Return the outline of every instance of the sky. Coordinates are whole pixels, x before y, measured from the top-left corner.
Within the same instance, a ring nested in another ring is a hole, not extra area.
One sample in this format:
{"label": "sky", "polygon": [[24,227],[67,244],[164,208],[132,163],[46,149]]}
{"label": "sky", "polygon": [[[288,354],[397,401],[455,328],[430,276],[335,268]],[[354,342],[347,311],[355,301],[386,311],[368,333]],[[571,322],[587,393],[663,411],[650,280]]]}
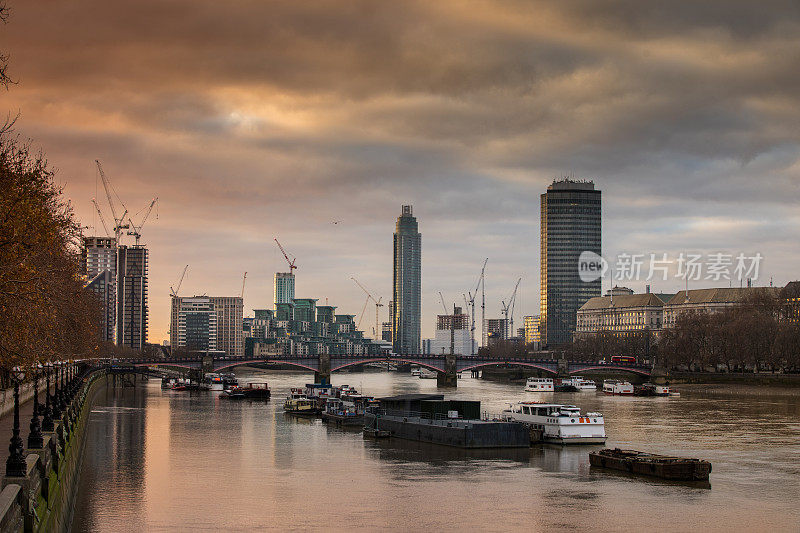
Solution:
{"label": "sky", "polygon": [[[160,199],[141,232],[150,252],[150,342],[168,338],[170,289],[190,264],[180,294],[239,295],[245,270],[244,311],[272,306],[272,273],[287,269],[274,237],[298,260],[296,297],[315,297],[349,314],[360,314],[366,298],[351,276],[387,303],[392,292],[392,233],[403,204],[412,204],[422,232],[422,335],[433,337],[440,290],[448,306],[474,287],[486,257],[486,318],[496,317],[521,276],[515,309],[515,326],[539,307],[539,196],[555,178],[593,179],[603,196],[603,254],[612,264],[621,253],[675,257],[681,252],[763,255],[757,285],[782,284],[800,277],[800,5],[795,1],[600,1],[370,1],[142,0],[8,0],[12,17],[0,30],[0,49],[11,56],[9,74],[18,82],[0,93],[1,110],[17,115],[16,133],[44,151],[88,233],[103,233],[90,200],[95,196],[111,220],[94,161],[99,159],[115,190],[138,222],[153,196]],[[606,281],[663,292],[680,290],[685,282],[671,275],[667,279]],[[739,281],[701,279],[693,287],[728,286]],[[371,332],[376,308],[368,305],[361,328]]]}

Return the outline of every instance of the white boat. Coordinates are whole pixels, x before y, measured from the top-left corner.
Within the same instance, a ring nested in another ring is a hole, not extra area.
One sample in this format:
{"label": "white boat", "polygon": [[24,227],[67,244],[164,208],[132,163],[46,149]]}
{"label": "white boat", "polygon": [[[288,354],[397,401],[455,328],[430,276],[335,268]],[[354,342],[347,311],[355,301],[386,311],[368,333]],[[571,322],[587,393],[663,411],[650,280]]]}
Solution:
{"label": "white boat", "polygon": [[634,391],[632,384],[626,381],[616,380],[604,380],[603,385],[603,392],[607,394],[618,395],[633,395]]}
{"label": "white boat", "polygon": [[525,389],[523,389],[527,392],[553,392],[554,388],[553,379],[549,378],[543,378],[529,377],[526,382]]}
{"label": "white boat", "polygon": [[437,378],[437,372],[434,371],[427,368],[421,367],[420,366],[418,377],[421,379],[433,379]]}
{"label": "white boat", "polygon": [[512,421],[524,423],[534,429],[538,429],[543,431],[542,439],[546,442],[564,444],[603,444],[606,440],[603,414],[592,412],[583,415],[578,407],[571,405],[551,404],[529,401],[510,405],[510,409],[502,411],[502,418]]}
{"label": "white boat", "polygon": [[412,376],[419,376],[421,371],[419,366],[417,365],[411,365],[411,369],[410,372]]}
{"label": "white boat", "polygon": [[574,377],[567,379],[562,380],[561,384],[574,387],[579,391],[597,390],[597,384],[592,380],[588,380],[583,378],[579,376],[574,376]]}

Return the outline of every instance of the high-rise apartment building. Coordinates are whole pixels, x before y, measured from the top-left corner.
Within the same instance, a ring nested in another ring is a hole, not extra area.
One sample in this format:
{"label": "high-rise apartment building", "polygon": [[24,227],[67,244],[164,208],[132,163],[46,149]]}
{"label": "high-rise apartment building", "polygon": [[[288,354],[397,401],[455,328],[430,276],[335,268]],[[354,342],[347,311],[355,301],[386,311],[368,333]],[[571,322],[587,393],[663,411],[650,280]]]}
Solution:
{"label": "high-rise apartment building", "polygon": [[287,273],[277,272],[274,277],[274,306],[277,310],[277,305],[283,303],[290,303],[294,300],[295,292],[295,277],[293,273]]}
{"label": "high-rise apartment building", "polygon": [[394,237],[393,294],[393,323],[392,340],[394,352],[400,354],[415,354],[420,352],[421,328],[421,235],[418,230],[417,221],[413,214],[411,205],[403,205],[401,216],[397,219]]}
{"label": "high-rise apartment building", "polygon": [[117,312],[116,335],[117,345],[126,346],[136,350],[143,349],[147,341],[148,313],[147,289],[148,283],[148,249],[142,246],[119,246],[117,250]]}
{"label": "high-rise apartment building", "polygon": [[509,327],[508,321],[504,318],[498,319],[486,319],[485,327],[483,328],[484,332],[483,346],[491,346],[501,341],[508,339]]}
{"label": "high-rise apartment building", "polygon": [[576,314],[578,309],[591,298],[601,295],[601,279],[583,281],[579,275],[578,264],[581,253],[587,250],[601,256],[601,191],[595,189],[593,181],[555,180],[541,196],[540,331],[541,342],[550,347],[571,341],[576,328]]}
{"label": "high-rise apartment building", "polygon": [[171,328],[170,341],[173,348],[184,348],[190,350],[222,350],[229,356],[244,356],[243,307],[243,297],[220,297],[206,296],[178,297],[172,296]]}
{"label": "high-rise apartment building", "polygon": [[81,252],[81,266],[82,272],[86,277],[86,287],[97,294],[101,303],[102,311],[100,329],[100,337],[102,341],[114,342],[116,326],[116,285],[117,248],[115,239],[110,237],[84,237]]}

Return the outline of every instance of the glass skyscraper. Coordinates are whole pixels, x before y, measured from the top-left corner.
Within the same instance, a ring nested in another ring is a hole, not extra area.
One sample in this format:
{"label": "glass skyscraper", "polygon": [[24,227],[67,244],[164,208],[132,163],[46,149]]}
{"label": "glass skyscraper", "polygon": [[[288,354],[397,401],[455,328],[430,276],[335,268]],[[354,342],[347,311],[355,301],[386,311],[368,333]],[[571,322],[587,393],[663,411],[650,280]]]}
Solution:
{"label": "glass skyscraper", "polygon": [[278,304],[291,303],[293,302],[295,294],[295,277],[293,273],[285,273],[277,272],[274,277],[274,307],[277,309]]}
{"label": "glass skyscraper", "polygon": [[589,282],[582,281],[579,275],[578,261],[582,251],[591,251],[601,256],[601,190],[595,190],[593,182],[564,179],[552,183],[541,197],[540,304],[540,336],[542,344],[552,347],[572,341],[576,326],[576,311],[590,298],[601,295],[601,279]]}
{"label": "glass skyscraper", "polygon": [[411,205],[403,205],[401,215],[397,220],[394,236],[394,261],[392,321],[392,340],[394,352],[400,354],[420,354],[421,326],[421,235],[418,230],[417,221],[413,214]]}

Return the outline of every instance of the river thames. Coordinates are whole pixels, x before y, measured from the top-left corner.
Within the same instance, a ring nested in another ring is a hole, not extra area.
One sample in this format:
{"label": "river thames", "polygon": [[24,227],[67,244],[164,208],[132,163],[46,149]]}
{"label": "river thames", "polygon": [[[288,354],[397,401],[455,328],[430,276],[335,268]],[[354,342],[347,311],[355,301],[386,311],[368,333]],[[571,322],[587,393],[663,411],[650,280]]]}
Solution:
{"label": "river thames", "polygon": [[[588,452],[603,446],[564,447],[548,445],[513,451],[466,451],[393,439],[366,441],[359,431],[329,427],[317,420],[296,419],[282,413],[282,403],[289,390],[314,379],[307,373],[240,371],[240,382],[269,381],[272,401],[229,401],[215,392],[178,392],[163,390],[155,378],[135,388],[101,390],[94,400],[72,531],[293,530],[455,530],[510,531],[567,530],[620,531],[800,531],[800,390],[729,385],[679,386],[681,398],[608,397],[598,393],[524,393],[522,384],[507,384],[468,378],[460,379],[456,391],[441,390],[447,397],[482,400],[482,410],[498,414],[508,403],[528,399],[554,400],[605,414],[608,447],[621,447],[707,459],[713,466],[709,487],[678,484],[589,469]],[[366,394],[379,396],[416,392],[437,392],[435,380],[422,380],[403,373],[369,372],[333,375],[333,384],[350,384]]]}

